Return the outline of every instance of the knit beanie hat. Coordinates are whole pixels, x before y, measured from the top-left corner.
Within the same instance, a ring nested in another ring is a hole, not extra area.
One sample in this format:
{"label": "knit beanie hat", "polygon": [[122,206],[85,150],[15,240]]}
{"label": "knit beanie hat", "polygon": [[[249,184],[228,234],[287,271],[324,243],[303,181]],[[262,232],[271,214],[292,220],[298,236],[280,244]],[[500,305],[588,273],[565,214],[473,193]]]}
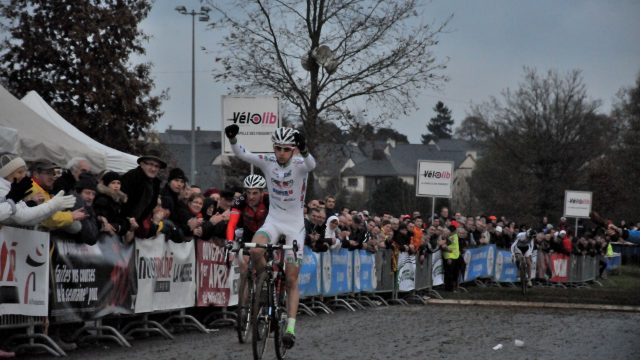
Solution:
{"label": "knit beanie hat", "polygon": [[110,172],[106,172],[102,177],[102,181],[105,186],[108,186],[112,181],[119,180],[117,181],[121,180],[120,175],[117,173],[113,171],[108,171]]}
{"label": "knit beanie hat", "polygon": [[188,180],[183,170],[179,168],[173,168],[169,173],[167,182],[168,181],[169,182],[175,179],[181,179],[185,181],[186,182],[188,182]]}
{"label": "knit beanie hat", "polygon": [[76,191],[80,192],[84,189],[87,189],[96,191],[97,187],[97,182],[93,176],[89,174],[83,173],[82,175],[81,173],[79,180],[76,182],[75,187]]}
{"label": "knit beanie hat", "polygon": [[9,176],[12,173],[17,170],[21,167],[26,167],[26,163],[23,159],[16,155],[10,154],[2,154],[0,157],[0,177],[5,178]]}

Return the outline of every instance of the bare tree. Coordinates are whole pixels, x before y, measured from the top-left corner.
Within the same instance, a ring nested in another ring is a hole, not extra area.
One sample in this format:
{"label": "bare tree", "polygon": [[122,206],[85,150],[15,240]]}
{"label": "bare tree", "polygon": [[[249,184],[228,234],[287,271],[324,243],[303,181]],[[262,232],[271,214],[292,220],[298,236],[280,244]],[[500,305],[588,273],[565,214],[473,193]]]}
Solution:
{"label": "bare tree", "polygon": [[602,155],[610,145],[613,134],[611,118],[597,113],[600,102],[589,99],[580,71],[574,70],[563,76],[554,71],[549,71],[544,75],[538,74],[535,69],[525,68],[524,80],[515,91],[507,90],[503,92],[503,102],[494,99],[473,109],[473,115],[479,117],[488,135],[487,152],[479,161],[471,182],[473,192],[488,210],[522,216],[549,214],[559,215],[565,190],[575,186],[580,178],[586,176],[585,165]]}
{"label": "bare tree", "polygon": [[240,0],[225,6],[209,1],[220,17],[213,26],[227,31],[215,60],[222,66],[214,70],[216,80],[235,84],[233,92],[249,94],[270,92],[285,100],[300,116],[302,129],[308,137],[311,150],[324,139],[318,129],[321,120],[349,122],[348,107],[356,101],[370,108],[372,103],[382,110],[380,116],[389,117],[415,108],[414,98],[421,89],[437,87],[447,80],[443,73],[446,61],[438,61],[433,51],[450,18],[439,24],[421,24],[420,5],[418,0]]}

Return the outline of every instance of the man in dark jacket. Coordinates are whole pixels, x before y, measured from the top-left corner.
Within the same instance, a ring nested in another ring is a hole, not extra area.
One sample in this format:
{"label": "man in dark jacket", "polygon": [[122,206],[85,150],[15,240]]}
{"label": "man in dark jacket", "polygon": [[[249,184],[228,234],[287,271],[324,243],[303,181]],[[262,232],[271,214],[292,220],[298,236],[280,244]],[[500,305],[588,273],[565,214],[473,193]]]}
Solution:
{"label": "man in dark jacket", "polygon": [[140,166],[129,171],[122,176],[121,181],[121,191],[127,195],[128,200],[121,213],[127,218],[133,218],[138,225],[142,224],[143,220],[149,216],[158,203],[158,199],[160,192],[160,187],[161,181],[157,177],[160,170],[166,168],[167,164],[161,160],[157,153],[151,153],[140,157],[137,161]]}

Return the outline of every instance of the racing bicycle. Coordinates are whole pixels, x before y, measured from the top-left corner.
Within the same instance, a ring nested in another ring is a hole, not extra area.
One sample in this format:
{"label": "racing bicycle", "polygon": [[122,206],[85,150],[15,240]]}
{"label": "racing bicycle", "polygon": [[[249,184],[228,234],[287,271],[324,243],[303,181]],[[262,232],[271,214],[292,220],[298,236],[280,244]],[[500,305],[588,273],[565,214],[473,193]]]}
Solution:
{"label": "racing bicycle", "polygon": [[287,350],[282,341],[287,323],[287,311],[285,301],[286,279],[284,271],[284,250],[292,250],[295,257],[298,249],[296,240],[292,245],[284,245],[284,237],[281,237],[278,244],[245,243],[244,248],[261,248],[266,250],[266,266],[255,281],[255,292],[253,298],[253,305],[251,317],[253,355],[255,360],[262,359],[270,333],[274,333],[274,342],[277,359],[284,359]]}

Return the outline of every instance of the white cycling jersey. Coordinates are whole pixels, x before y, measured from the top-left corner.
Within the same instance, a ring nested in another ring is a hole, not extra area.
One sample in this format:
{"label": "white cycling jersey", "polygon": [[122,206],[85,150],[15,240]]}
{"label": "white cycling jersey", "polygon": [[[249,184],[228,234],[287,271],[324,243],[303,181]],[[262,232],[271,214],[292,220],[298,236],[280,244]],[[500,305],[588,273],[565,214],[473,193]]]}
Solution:
{"label": "white cycling jersey", "polygon": [[289,245],[294,239],[298,241],[299,249],[303,249],[304,239],[304,207],[308,173],[315,168],[316,162],[312,155],[303,156],[293,156],[286,165],[279,165],[274,154],[254,154],[247,150],[241,145],[237,143],[231,145],[231,149],[238,158],[260,168],[266,180],[269,197],[269,211],[263,227],[257,231],[263,231],[268,233],[272,242],[277,240],[278,235],[286,235]]}
{"label": "white cycling jersey", "polygon": [[526,257],[531,256],[533,249],[533,239],[529,239],[526,232],[521,232],[517,234],[517,235],[515,240],[511,246],[511,252],[515,257],[516,252],[522,253],[521,248],[527,247],[527,250],[522,254]]}

